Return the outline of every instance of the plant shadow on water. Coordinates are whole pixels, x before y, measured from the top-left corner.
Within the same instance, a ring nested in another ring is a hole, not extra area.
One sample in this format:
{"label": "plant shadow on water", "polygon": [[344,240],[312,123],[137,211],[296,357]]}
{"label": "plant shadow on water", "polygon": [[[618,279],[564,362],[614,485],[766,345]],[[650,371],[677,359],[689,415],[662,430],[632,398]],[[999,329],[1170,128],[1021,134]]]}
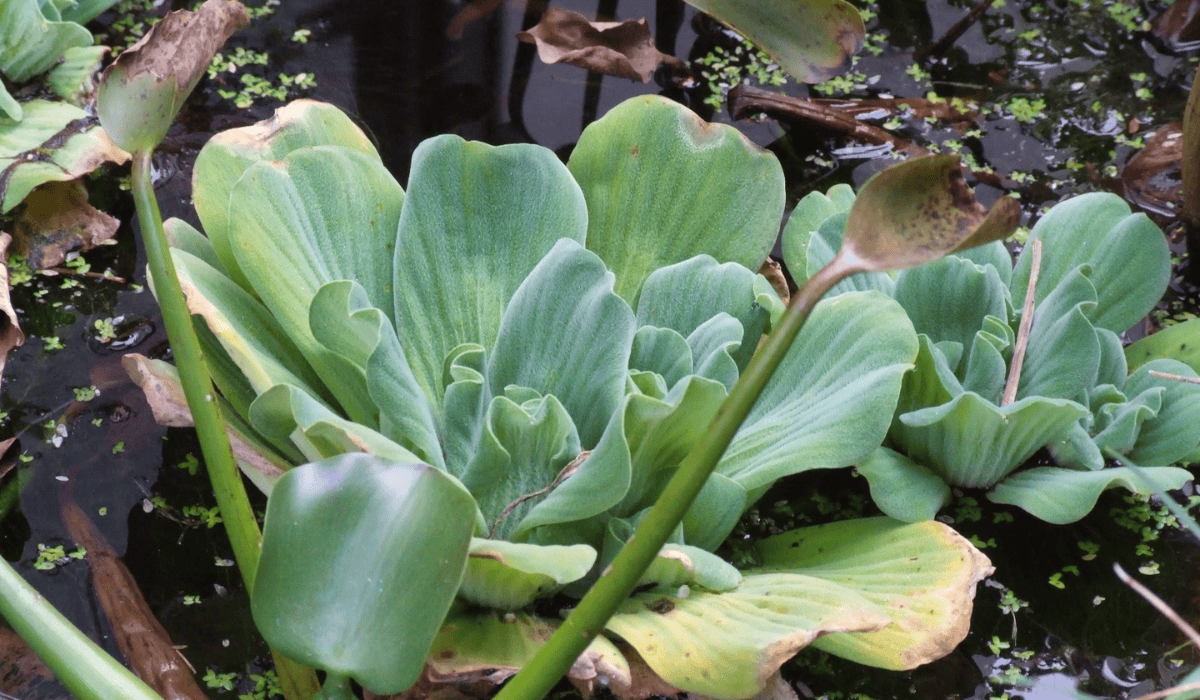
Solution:
{"label": "plant shadow on water", "polygon": [[[8,359],[0,429],[19,438],[23,457],[11,478],[26,480],[19,505],[0,525],[0,548],[71,621],[116,654],[116,626],[97,606],[86,566],[65,555],[38,571],[39,546],[75,548],[61,516],[64,488],[126,563],[152,608],[217,698],[253,691],[261,666],[246,663],[267,653],[250,620],[248,602],[221,527],[212,528],[213,497],[190,455],[199,454],[191,431],[159,428],[142,396],[120,369],[120,355],[133,349],[162,357],[167,352],[137,237],[126,226],[115,245],[85,254],[92,270],[111,269],[124,283],[78,276],[36,277],[13,291],[29,341]],[[910,52],[935,40],[967,7],[937,0],[873,5],[872,35],[889,28],[835,89],[856,97],[920,96],[930,92],[980,103],[983,127],[962,129],[903,113],[888,127],[911,140],[972,153],[980,171],[995,167],[1002,189],[1018,191],[1029,214],[1069,193],[1110,188],[1141,140],[1138,131],[1180,116],[1195,56],[1170,54],[1146,40],[1142,24],[1162,3],[1126,16],[1097,3],[1097,16],[1082,16],[1067,3],[1011,2],[992,11],[942,58],[915,65]],[[1136,572],[1189,619],[1194,619],[1195,543],[1168,529],[1160,508],[1108,491],[1090,517],[1069,526],[1052,526],[967,492],[942,512],[996,564],[997,574],[978,591],[972,630],[965,644],[944,660],[906,674],[870,670],[809,649],[785,669],[790,679],[818,695],[886,697],[1063,697],[1059,676],[1085,680],[1080,689],[1105,697],[1135,696],[1180,677],[1197,663],[1195,651],[1175,651],[1179,635],[1110,573],[1113,560]],[[567,65],[544,66],[514,35],[536,18],[540,2],[523,9],[508,5],[465,27],[461,41],[444,37],[456,10],[448,3],[288,3],[229,43],[269,53],[269,71],[312,72],[317,84],[308,94],[346,108],[372,134],[389,169],[404,183],[412,150],[424,138],[448,132],[493,143],[533,141],[566,156],[585,124],[631,95],[661,91],[719,122],[729,119],[705,104],[707,87],[645,85],[597,76]],[[848,515],[875,514],[863,481],[842,471],[782,480],[762,499],[724,551],[737,562],[738,541]],[[219,94],[233,79],[223,74],[204,83],[157,159],[164,214],[196,221],[188,203],[191,160],[208,133],[267,117],[279,103],[260,98],[244,111]],[[792,199],[839,182],[860,183],[887,161],[858,159],[835,140],[768,120],[734,124],[783,161]],[[687,11],[647,1],[601,4],[600,12],[649,18],[662,51],[697,60],[734,39]],[[1197,311],[1195,294],[1176,282],[1162,315]],[[25,685],[21,697],[64,697],[66,692],[47,682]],[[129,222],[133,209],[114,192],[104,209]],[[569,2],[567,8],[595,14],[594,3]],[[1003,190],[979,185],[984,202]],[[301,29],[311,32],[303,44],[288,39]]]}

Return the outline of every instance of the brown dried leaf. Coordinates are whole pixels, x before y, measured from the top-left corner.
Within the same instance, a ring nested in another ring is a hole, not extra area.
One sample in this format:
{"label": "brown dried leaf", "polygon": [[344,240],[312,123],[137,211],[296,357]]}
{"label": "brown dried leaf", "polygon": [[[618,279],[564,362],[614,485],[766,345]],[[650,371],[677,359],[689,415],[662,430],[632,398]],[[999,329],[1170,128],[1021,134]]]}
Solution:
{"label": "brown dried leaf", "polygon": [[17,346],[23,344],[25,337],[18,324],[18,319],[16,313],[11,304],[9,293],[9,276],[7,264],[9,246],[13,238],[7,233],[0,232],[0,258],[5,259],[5,265],[0,266],[0,374],[2,374],[8,352]]}
{"label": "brown dried leaf", "polygon": [[[122,357],[122,363],[131,378],[142,390],[158,424],[170,427],[192,427],[194,423],[177,373],[174,367],[164,362],[150,359],[139,354],[131,353]],[[282,476],[283,470],[272,460],[230,428],[229,435],[234,456],[244,470],[253,469],[272,482]]]}
{"label": "brown dried leaf", "polygon": [[1176,0],[1169,8],[1154,21],[1152,33],[1170,44],[1175,50],[1183,50],[1200,41],[1200,0]]}
{"label": "brown dried leaf", "polygon": [[72,499],[70,486],[61,491],[60,505],[64,523],[72,540],[87,550],[86,558],[90,568],[93,587],[99,606],[111,624],[116,642],[134,673],[162,696],[174,700],[209,700],[197,684],[192,671],[144,599],[136,582],[115,551],[89,518]]}
{"label": "brown dried leaf", "polygon": [[105,71],[105,78],[111,72],[123,70],[127,81],[148,73],[153,75],[159,85],[173,77],[178,90],[186,96],[205,72],[213,56],[233,33],[249,25],[249,17],[241,3],[226,0],[208,0],[195,11],[180,10],[169,13],[140,40],[122,53]]}
{"label": "brown dried leaf", "polygon": [[49,182],[32,191],[14,217],[14,252],[23,256],[32,271],[59,266],[73,250],[86,251],[114,238],[120,224],[118,220],[92,207],[89,203],[86,189],[78,179],[67,182]]}
{"label": "brown dried leaf", "polygon": [[1173,122],[1164,125],[1150,135],[1142,149],[1129,159],[1120,174],[1124,197],[1150,215],[1161,227],[1171,223],[1179,216],[1182,209],[1181,167],[1184,144],[1182,124]]}
{"label": "brown dried leaf", "polygon": [[563,62],[597,72],[648,83],[659,65],[665,62],[674,66],[684,66],[680,60],[656,50],[646,19],[617,22],[596,22],[588,20],[584,15],[552,6],[546,11],[538,25],[517,35],[520,40],[537,46],[539,57],[547,64]]}

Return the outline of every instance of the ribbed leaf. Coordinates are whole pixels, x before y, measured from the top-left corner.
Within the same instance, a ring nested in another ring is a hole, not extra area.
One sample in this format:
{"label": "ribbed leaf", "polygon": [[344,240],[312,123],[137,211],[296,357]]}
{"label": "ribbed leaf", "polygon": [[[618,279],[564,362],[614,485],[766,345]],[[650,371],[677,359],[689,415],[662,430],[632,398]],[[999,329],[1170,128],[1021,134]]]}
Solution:
{"label": "ribbed leaf", "polygon": [[204,228],[224,266],[233,280],[247,289],[251,288],[234,255],[230,230],[231,222],[240,222],[240,217],[229,209],[231,192],[248,168],[255,163],[281,160],[292,151],[311,146],[340,146],[363,153],[378,160],[378,156],[369,139],[342,111],[332,105],[308,100],[296,100],[278,109],[271,118],[246,127],[223,131],[213,136],[200,151],[193,169],[193,202]]}
{"label": "ribbed leaf", "polygon": [[[910,669],[946,655],[963,640],[968,632],[976,584],[994,571],[987,557],[949,527],[934,521],[906,524],[886,518],[870,518],[801,529],[763,540],[758,545],[764,564],[775,569],[786,568],[842,585],[876,605],[892,619],[882,631],[824,635],[813,646],[860,663],[895,670]],[[751,571],[746,574],[747,581],[757,578]]]}
{"label": "ribbed leaf", "polygon": [[552,151],[534,145],[518,144],[495,147],[447,135],[424,141],[414,153],[409,184],[395,252],[394,304],[397,332],[415,376],[438,413],[441,409],[445,388],[443,364],[451,350],[465,342],[492,348],[504,311],[518,287],[561,237],[583,243],[589,214],[579,188]]}
{"label": "ribbed leaf", "polygon": [[1152,360],[1141,366],[1130,376],[1125,388],[1127,394],[1134,395],[1153,387],[1166,387],[1161,407],[1156,416],[1144,422],[1135,445],[1128,455],[1135,463],[1150,465],[1169,465],[1189,458],[1200,445],[1200,384],[1153,376],[1151,371],[1192,378],[1199,376],[1189,366],[1174,360]]}
{"label": "ribbed leaf", "polygon": [[902,308],[892,300],[874,292],[844,294],[819,303],[717,466],[717,471],[751,491],[787,475],[811,469],[845,467],[869,455],[882,441],[892,417],[904,373],[910,368],[917,353],[916,337]]}
{"label": "ribbed leaf", "polygon": [[[1081,519],[1091,511],[1104,490],[1119,486],[1143,495],[1152,493],[1131,470],[1125,467],[1103,469],[1096,471],[1080,471],[1050,467],[1038,467],[1010,476],[986,495],[993,502],[1017,506],[1045,521],[1055,524],[1067,524]],[[1148,477],[1154,479],[1163,491],[1178,489],[1193,478],[1188,470],[1172,467],[1149,467],[1142,470]]]}
{"label": "ribbed leaf", "polygon": [[970,391],[959,395],[945,404],[902,414],[892,429],[891,438],[903,448],[908,457],[930,468],[951,485],[974,488],[994,485],[1018,467],[1040,448],[1064,435],[1069,427],[1089,412],[1082,406],[1070,400],[1029,397],[1000,408]]}
{"label": "ribbed leaf", "polygon": [[[784,181],[781,167],[773,155],[756,147],[731,126],[706,123],[681,104],[652,94],[626,100],[585,129],[570,157],[569,168],[584,192],[589,217],[587,247],[598,254],[616,275],[616,292],[636,308],[643,283],[653,271],[706,253],[721,262],[734,262],[756,271],[775,241],[784,204]],[[686,192],[706,192],[703,198],[680,196]]]}
{"label": "ribbed leaf", "polygon": [[[1030,233],[1030,241],[1041,238],[1044,248],[1036,295],[1038,304],[1080,265],[1088,265],[1092,271],[1091,278],[1103,282],[1097,283],[1098,305],[1090,320],[1094,325],[1121,333],[1147,314],[1164,294],[1169,280],[1170,259],[1165,236],[1144,214],[1131,214],[1129,207],[1120,197],[1109,193],[1087,193],[1060,203],[1038,221]],[[1027,244],[1017,262],[1011,284],[1015,306],[1020,309],[1024,300],[1032,261],[1031,246]]]}
{"label": "ribbed leaf", "polygon": [[508,385],[526,387],[545,395],[554,395],[564,405],[577,427],[582,446],[593,448],[622,399],[636,321],[628,305],[612,291],[613,278],[596,255],[571,240],[560,240],[533,270],[509,300],[489,358],[487,374],[492,394],[499,396]]}
{"label": "ribbed leaf", "polygon": [[939,509],[951,500],[951,489],[936,473],[899,453],[880,447],[856,466],[857,470],[868,482],[872,500],[886,515],[904,522],[917,522],[934,519]]}

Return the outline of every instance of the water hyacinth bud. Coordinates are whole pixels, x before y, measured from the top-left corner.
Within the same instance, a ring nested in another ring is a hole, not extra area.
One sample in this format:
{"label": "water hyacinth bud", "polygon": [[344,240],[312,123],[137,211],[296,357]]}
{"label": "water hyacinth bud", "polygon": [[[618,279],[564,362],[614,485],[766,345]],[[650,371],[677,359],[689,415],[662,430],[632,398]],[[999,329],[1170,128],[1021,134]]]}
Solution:
{"label": "water hyacinth bud", "polygon": [[139,41],[121,54],[102,74],[97,101],[97,112],[102,125],[113,141],[126,151],[132,152],[152,149],[160,143],[183,103],[207,68],[215,53],[234,32],[248,25],[249,18],[243,6],[234,0],[207,0],[198,10],[192,11],[183,10],[169,13]]}

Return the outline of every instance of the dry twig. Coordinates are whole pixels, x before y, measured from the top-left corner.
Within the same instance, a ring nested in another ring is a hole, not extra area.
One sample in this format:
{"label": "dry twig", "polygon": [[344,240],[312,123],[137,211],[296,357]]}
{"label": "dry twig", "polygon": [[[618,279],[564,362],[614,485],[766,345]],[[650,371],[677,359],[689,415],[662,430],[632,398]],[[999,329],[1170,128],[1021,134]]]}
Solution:
{"label": "dry twig", "polygon": [[1033,319],[1037,280],[1039,275],[1042,258],[1041,240],[1035,238],[1032,242],[1032,264],[1023,307],[1021,320],[1009,374],[1000,403],[1002,407],[1012,403],[1015,398],[1017,392]]}

